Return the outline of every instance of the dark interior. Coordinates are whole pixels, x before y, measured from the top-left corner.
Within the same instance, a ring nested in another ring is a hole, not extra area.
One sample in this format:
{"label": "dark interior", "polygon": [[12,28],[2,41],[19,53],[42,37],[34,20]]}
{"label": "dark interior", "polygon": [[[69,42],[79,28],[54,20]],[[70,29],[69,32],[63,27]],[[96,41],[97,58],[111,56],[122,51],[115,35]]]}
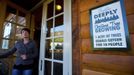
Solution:
{"label": "dark interior", "polygon": [[33,8],[37,3],[41,1],[42,0],[9,0],[12,2],[18,5],[27,10],[29,10]]}

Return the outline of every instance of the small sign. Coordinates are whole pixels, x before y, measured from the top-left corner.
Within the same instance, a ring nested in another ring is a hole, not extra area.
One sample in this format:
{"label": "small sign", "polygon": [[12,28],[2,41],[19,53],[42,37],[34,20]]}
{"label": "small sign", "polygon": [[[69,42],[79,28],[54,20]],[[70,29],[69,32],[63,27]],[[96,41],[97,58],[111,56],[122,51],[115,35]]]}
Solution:
{"label": "small sign", "polygon": [[128,48],[129,36],[127,24],[126,15],[124,7],[123,3],[122,5],[123,0],[119,1],[119,0],[112,2],[101,6],[96,8],[91,9],[90,12],[90,18],[91,18],[90,22],[90,26],[92,41],[94,50],[95,49],[108,49],[106,48],[110,49],[121,48],[125,49]]}

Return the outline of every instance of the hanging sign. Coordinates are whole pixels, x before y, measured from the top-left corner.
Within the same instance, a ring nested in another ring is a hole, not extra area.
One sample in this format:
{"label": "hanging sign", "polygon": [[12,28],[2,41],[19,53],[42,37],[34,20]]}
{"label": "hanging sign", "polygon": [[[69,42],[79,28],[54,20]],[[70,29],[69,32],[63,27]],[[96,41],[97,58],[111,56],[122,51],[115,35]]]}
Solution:
{"label": "hanging sign", "polygon": [[128,48],[128,41],[129,36],[127,24],[126,15],[124,8],[124,6],[121,1],[117,0],[119,1],[115,1],[99,7],[91,9],[90,12],[90,26],[92,41],[94,50],[95,49],[108,49],[106,48],[110,49],[121,48],[125,49],[123,48]]}

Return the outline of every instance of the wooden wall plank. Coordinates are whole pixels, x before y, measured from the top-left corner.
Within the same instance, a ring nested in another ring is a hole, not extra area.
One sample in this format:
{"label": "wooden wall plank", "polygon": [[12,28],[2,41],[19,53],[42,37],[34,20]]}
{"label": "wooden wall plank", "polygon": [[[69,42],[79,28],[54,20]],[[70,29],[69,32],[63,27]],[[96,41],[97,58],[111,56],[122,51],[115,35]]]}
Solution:
{"label": "wooden wall plank", "polygon": [[126,13],[127,15],[134,14],[134,0],[124,0],[126,11]]}
{"label": "wooden wall plank", "polygon": [[133,56],[134,54],[134,34],[132,34],[131,33],[130,38],[131,49]]}
{"label": "wooden wall plank", "polygon": [[90,39],[82,39],[82,43],[81,50],[82,54],[85,53],[89,53],[90,52],[91,53],[92,52],[91,48],[91,44]]}
{"label": "wooden wall plank", "polygon": [[98,2],[95,1],[97,0],[81,0],[80,3],[80,12],[88,11],[92,8],[99,6],[108,2],[109,2],[114,0],[98,0]]}
{"label": "wooden wall plank", "polygon": [[105,73],[96,71],[85,69],[82,70],[82,75],[113,75],[111,74]]}
{"label": "wooden wall plank", "polygon": [[109,73],[112,73],[114,75],[122,75],[126,74],[124,75],[130,75],[128,74],[132,75],[134,74],[133,70],[134,68],[134,64],[133,66],[134,60],[134,56],[126,56],[112,55],[108,55],[94,54],[84,54],[83,57],[83,63],[88,64],[89,68],[92,69],[97,68],[95,69],[99,71],[99,70],[103,72],[108,72],[105,70],[109,70],[108,74]]}
{"label": "wooden wall plank", "polygon": [[134,14],[130,15],[128,15],[127,18],[129,31],[130,34],[134,34]]}
{"label": "wooden wall plank", "polygon": [[90,31],[89,27],[90,29],[89,24],[87,24],[82,26],[81,25],[80,34],[80,38],[83,39],[89,39],[90,37]]}
{"label": "wooden wall plank", "polygon": [[80,20],[82,26],[83,25],[84,25],[89,23],[90,19],[89,16],[90,18],[89,13],[89,11],[83,11],[85,12],[81,12],[80,17],[81,22]]}

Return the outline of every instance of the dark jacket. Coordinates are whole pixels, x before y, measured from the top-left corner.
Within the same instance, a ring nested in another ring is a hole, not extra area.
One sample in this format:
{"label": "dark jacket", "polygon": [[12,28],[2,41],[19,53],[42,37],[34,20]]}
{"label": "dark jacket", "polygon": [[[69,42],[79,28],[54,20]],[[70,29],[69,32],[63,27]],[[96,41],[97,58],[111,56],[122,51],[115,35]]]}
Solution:
{"label": "dark jacket", "polygon": [[[17,42],[12,49],[11,49],[7,52],[1,55],[0,54],[0,58],[5,58],[9,56],[10,55],[11,55],[16,52],[16,60],[15,65],[21,65],[19,64],[26,65],[33,64],[34,58],[36,58],[38,54],[38,52],[35,42],[32,40],[31,40],[26,44],[23,43],[23,40],[21,40],[17,41]],[[24,60],[19,56],[23,54],[26,54],[27,58],[28,59]]]}

